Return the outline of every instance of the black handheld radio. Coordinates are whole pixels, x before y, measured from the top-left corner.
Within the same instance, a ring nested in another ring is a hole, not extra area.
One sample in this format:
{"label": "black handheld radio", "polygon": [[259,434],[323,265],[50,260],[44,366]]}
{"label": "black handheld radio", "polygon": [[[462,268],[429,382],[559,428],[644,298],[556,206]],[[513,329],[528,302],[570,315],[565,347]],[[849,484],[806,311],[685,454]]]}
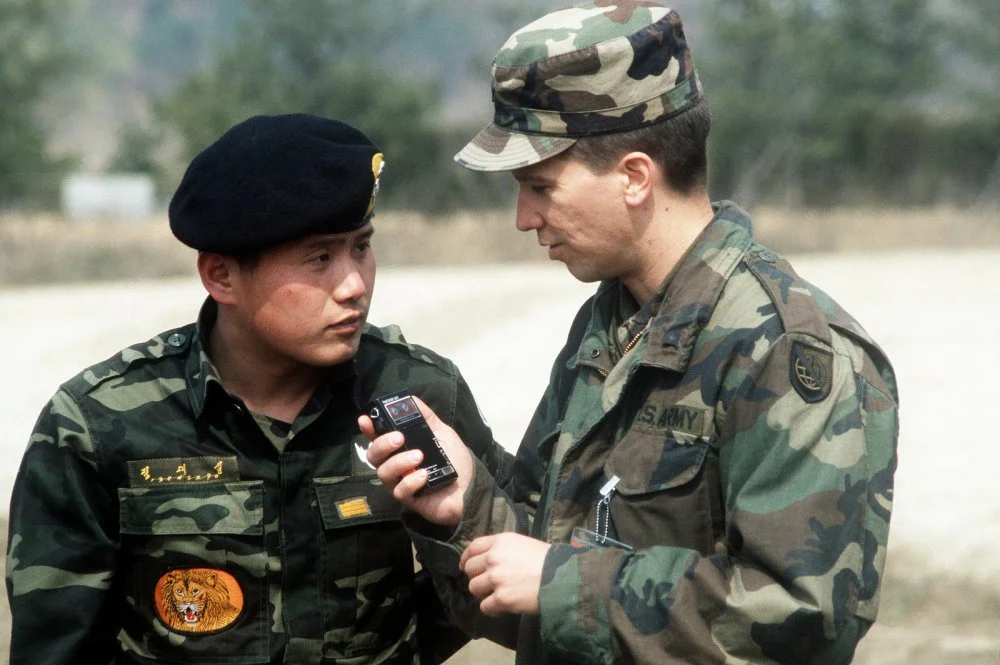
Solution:
{"label": "black handheld radio", "polygon": [[438,441],[424,419],[410,393],[406,389],[376,397],[367,405],[366,410],[374,425],[376,432],[380,435],[392,431],[401,431],[404,436],[404,448],[409,449],[419,449],[425,458],[419,468],[427,470],[427,484],[417,492],[432,491],[449,484],[457,478],[457,473]]}

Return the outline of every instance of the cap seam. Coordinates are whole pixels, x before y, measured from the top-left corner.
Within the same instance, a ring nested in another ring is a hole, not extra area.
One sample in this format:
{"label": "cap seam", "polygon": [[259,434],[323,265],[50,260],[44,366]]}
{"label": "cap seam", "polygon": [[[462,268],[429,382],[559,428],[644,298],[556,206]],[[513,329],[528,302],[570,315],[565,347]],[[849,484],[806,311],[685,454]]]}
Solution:
{"label": "cap seam", "polygon": [[665,15],[656,21],[645,25],[627,34],[617,36],[587,45],[578,47],[573,50],[547,57],[534,60],[518,65],[498,65],[495,57],[494,62],[494,66],[498,68],[511,69],[529,67],[544,62],[550,62],[573,55],[577,54],[581,51],[610,43],[619,40],[627,40],[631,37],[653,27],[670,18],[669,10]]}

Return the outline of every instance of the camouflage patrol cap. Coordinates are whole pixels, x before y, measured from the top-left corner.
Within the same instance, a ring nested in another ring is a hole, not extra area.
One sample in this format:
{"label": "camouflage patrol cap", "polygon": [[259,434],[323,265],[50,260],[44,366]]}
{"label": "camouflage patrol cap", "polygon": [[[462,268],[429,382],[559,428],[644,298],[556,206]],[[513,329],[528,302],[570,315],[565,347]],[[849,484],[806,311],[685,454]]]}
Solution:
{"label": "camouflage patrol cap", "polygon": [[597,0],[553,12],[516,31],[499,50],[492,66],[492,89],[495,111],[494,120],[454,157],[456,162],[470,169],[485,171],[511,170],[536,163],[566,150],[580,137],[626,131],[659,122],[693,107],[703,96],[678,13],[656,2],[637,0]]}
{"label": "camouflage patrol cap", "polygon": [[372,216],[383,162],[382,154],[367,135],[343,122],[310,114],[256,115],[230,128],[191,161],[169,205],[169,224],[174,235],[185,244],[198,250],[230,254],[259,250],[312,234],[349,232],[364,226]]}

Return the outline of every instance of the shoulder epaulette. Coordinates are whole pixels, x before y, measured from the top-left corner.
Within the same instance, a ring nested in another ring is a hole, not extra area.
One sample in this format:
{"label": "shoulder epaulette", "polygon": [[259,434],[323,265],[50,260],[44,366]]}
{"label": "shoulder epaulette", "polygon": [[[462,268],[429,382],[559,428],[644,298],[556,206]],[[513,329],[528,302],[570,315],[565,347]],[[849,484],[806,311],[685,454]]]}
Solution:
{"label": "shoulder epaulette", "polygon": [[[831,328],[855,341],[872,357],[877,359],[880,368],[890,368],[886,354],[854,317],[853,317],[825,292],[798,276],[787,260],[760,246],[754,246],[746,257],[747,263],[763,287],[770,295],[786,331],[810,335],[828,345],[832,342]],[[885,378],[895,386],[891,369],[886,369]]]}
{"label": "shoulder epaulette", "polygon": [[189,348],[195,334],[195,324],[188,325],[163,332],[146,341],[131,345],[102,361],[89,366],[67,381],[64,386],[71,394],[82,395],[105,382],[125,375],[138,364],[153,362],[183,353]]}
{"label": "shoulder epaulette", "polygon": [[413,359],[433,365],[452,373],[454,369],[454,365],[451,361],[426,347],[408,342],[405,338],[399,326],[394,324],[390,324],[382,327],[366,324],[362,336],[368,339],[394,348],[408,355]]}
{"label": "shoulder epaulette", "polygon": [[770,296],[779,317],[786,332],[809,335],[828,345],[832,342],[828,315],[822,310],[817,302],[813,287],[798,276],[788,261],[769,250],[755,244],[746,254],[747,265]]}

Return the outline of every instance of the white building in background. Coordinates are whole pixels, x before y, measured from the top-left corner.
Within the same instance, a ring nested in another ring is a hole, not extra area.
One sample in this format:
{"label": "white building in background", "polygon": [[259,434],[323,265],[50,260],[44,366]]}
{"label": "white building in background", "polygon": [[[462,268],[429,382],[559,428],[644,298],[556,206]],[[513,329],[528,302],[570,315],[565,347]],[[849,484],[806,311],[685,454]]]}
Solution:
{"label": "white building in background", "polygon": [[155,211],[155,190],[152,178],[144,174],[123,173],[119,174],[72,174],[63,180],[61,194],[63,216],[69,219],[105,219],[121,221],[141,221],[151,218]]}

